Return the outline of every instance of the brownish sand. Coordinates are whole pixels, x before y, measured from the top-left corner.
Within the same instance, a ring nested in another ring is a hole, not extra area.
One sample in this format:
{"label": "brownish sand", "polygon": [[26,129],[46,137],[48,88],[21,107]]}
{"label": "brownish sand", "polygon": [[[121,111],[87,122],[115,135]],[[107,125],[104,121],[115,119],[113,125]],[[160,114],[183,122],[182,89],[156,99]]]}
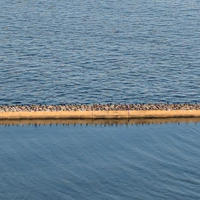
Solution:
{"label": "brownish sand", "polygon": [[119,105],[115,104],[95,104],[93,105],[21,105],[3,106],[5,105],[0,106],[0,119],[9,119],[7,120],[14,119],[125,119],[148,118],[177,118],[200,117],[200,104],[130,104],[126,105],[126,104]]}
{"label": "brownish sand", "polygon": [[26,111],[4,112],[0,112],[0,119],[125,119],[144,118],[178,118],[183,117],[181,118],[190,117],[200,117],[200,110],[127,110],[107,111],[101,110],[103,111],[33,111]]}

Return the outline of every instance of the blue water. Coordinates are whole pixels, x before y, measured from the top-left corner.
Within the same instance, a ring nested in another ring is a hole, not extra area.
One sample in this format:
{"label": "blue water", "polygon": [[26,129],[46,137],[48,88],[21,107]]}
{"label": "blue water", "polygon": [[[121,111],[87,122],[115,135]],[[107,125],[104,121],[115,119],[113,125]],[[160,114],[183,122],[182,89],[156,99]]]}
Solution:
{"label": "blue water", "polygon": [[31,0],[27,1],[21,0],[0,0],[0,104],[34,104],[43,103],[48,104],[71,103],[134,103],[157,102],[199,102],[200,84],[200,1],[194,0],[131,0],[100,0],[71,0],[67,1],[63,0]]}
{"label": "blue water", "polygon": [[[49,104],[72,103],[131,103],[186,102],[190,103],[199,102],[200,88],[200,1],[194,0],[131,0],[100,0],[72,0],[67,1],[39,0],[35,1],[31,0],[0,0],[0,104]],[[0,126],[0,199],[6,200],[21,199],[36,200],[123,200],[133,199],[164,200],[189,200],[200,199],[200,174],[199,170],[200,162],[200,124],[166,124],[164,125],[94,126],[63,126],[59,125],[45,126]]]}
{"label": "blue water", "polygon": [[130,200],[135,199],[162,200],[189,200],[200,199],[200,173],[199,169],[200,163],[200,124],[166,124],[164,125],[158,125],[100,126],[64,126],[60,125],[44,126],[12,126],[8,127],[0,126],[0,199],[7,200],[20,199],[36,200],[34,199],[47,200],[100,200],[104,199],[113,200]]}

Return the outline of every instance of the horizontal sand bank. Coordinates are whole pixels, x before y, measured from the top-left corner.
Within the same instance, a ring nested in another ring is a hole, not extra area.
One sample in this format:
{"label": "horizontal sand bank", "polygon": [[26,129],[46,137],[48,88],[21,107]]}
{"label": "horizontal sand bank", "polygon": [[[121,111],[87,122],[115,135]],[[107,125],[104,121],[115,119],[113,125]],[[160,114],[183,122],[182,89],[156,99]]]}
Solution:
{"label": "horizontal sand bank", "polygon": [[173,118],[200,117],[200,104],[142,104],[116,105],[108,104],[104,105],[98,104],[93,105],[25,105],[21,106],[17,105],[13,106],[0,106],[0,119],[123,119],[146,118]]}
{"label": "horizontal sand bank", "polygon": [[150,111],[150,110],[145,111],[139,110],[141,111],[126,111],[120,110],[118,111],[39,111],[29,112],[25,111],[9,112],[0,112],[0,119],[123,119],[144,118],[170,118],[175,117],[173,118],[182,117],[200,117],[200,110],[173,110],[169,111],[163,110],[154,110]]}

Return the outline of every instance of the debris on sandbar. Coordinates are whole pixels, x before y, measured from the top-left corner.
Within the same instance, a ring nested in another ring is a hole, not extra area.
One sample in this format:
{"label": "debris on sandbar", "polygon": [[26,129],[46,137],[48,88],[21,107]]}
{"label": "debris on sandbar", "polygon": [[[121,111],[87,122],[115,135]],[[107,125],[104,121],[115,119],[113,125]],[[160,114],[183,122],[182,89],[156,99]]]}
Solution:
{"label": "debris on sandbar", "polygon": [[27,112],[46,111],[109,111],[130,110],[200,110],[200,104],[65,104],[63,105],[0,105],[0,112],[16,112],[23,111]]}

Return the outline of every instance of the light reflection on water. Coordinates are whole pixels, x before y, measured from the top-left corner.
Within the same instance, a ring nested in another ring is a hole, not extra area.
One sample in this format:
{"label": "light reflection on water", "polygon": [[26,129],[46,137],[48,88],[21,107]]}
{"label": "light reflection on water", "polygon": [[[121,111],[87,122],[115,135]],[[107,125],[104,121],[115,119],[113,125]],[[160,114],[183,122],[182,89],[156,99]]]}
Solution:
{"label": "light reflection on water", "polygon": [[98,125],[94,126],[77,125],[61,126],[63,125],[39,126],[0,126],[0,199],[55,199],[140,199],[178,199],[182,200],[199,199],[200,189],[200,175],[199,170],[200,160],[199,156],[200,150],[200,123],[167,123],[169,124],[132,125],[124,126],[120,125],[114,126],[107,125],[107,126]]}

